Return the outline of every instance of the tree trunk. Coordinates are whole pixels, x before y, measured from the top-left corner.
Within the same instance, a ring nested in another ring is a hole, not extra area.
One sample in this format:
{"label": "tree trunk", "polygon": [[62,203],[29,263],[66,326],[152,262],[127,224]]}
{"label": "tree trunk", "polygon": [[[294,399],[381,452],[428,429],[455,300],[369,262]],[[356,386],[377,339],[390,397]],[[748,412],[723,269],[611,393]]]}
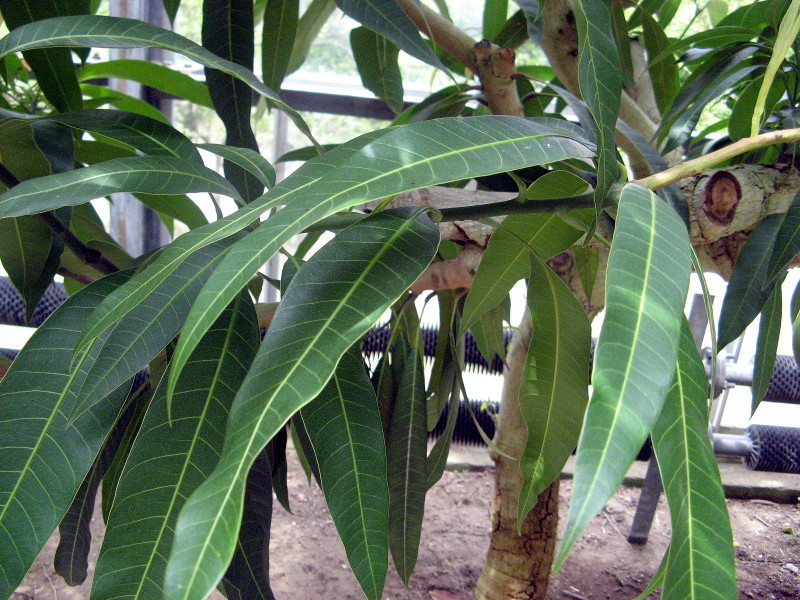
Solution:
{"label": "tree trunk", "polygon": [[[518,500],[522,484],[519,462],[494,453],[493,458],[496,464],[495,491],[492,512],[492,532],[489,551],[476,589],[476,600],[542,600],[546,595],[557,534],[559,481],[557,480],[539,496],[539,501],[523,522],[521,534],[517,533]],[[495,440],[500,450],[516,458],[521,456],[527,437],[527,428],[520,410],[518,398],[527,351],[532,332],[530,316],[526,313],[510,345],[508,353],[508,369],[506,373]]]}

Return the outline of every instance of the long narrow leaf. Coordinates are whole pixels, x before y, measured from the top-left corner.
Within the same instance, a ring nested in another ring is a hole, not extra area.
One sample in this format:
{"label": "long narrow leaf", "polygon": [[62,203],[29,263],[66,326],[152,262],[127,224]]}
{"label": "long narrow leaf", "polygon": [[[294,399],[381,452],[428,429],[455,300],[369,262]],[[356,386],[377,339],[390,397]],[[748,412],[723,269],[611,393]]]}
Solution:
{"label": "long narrow leaf", "polygon": [[566,529],[556,564],[561,564],[587,524],[619,486],[659,413],[674,373],[683,311],[691,267],[688,234],[681,219],[651,191],[630,183],[622,191],[608,267],[606,291],[606,315],[596,349],[592,375],[593,390],[578,448],[573,493]]}
{"label": "long narrow leaf", "polygon": [[298,32],[299,8],[299,0],[267,0],[264,12],[261,49],[262,55],[262,63],[263,81],[271,89],[279,91],[289,68],[292,52],[287,52],[287,48],[293,48]]}
{"label": "long narrow leaf", "polygon": [[413,218],[384,211],[342,231],[332,242],[318,252],[298,271],[280,305],[247,377],[238,392],[229,417],[222,456],[214,472],[185,504],[175,529],[176,536],[166,575],[165,598],[169,600],[203,597],[212,591],[222,576],[233,551],[240,518],[246,472],[264,446],[295,412],[318,395],[331,376],[341,356],[413,282],[432,259],[439,241],[438,229],[425,217]]}
{"label": "long narrow leaf", "polygon": [[[552,161],[561,156],[587,153],[588,148],[568,137],[561,137],[550,127],[534,121],[508,117],[475,117],[468,119],[442,119],[390,130],[351,155],[349,148],[341,147],[322,156],[307,170],[300,170],[265,195],[288,205],[231,249],[202,291],[188,318],[173,360],[173,372],[178,373],[188,351],[192,349],[197,339],[222,308],[222,299],[238,292],[261,266],[290,236],[329,214],[363,202],[438,182],[461,179],[509,167],[513,164],[529,165]],[[327,163],[336,166],[330,171],[323,166]]]}
{"label": "long narrow leaf", "polygon": [[159,157],[137,156],[111,160],[81,169],[25,181],[0,196],[0,218],[40,213],[64,206],[73,206],[117,192],[143,192],[155,194],[183,194],[195,192],[219,193],[235,198],[239,195],[229,182],[215,172],[200,164],[175,157]]}
{"label": "long narrow leaf", "polygon": [[783,312],[782,307],[782,290],[780,285],[776,285],[762,310],[754,360],[751,412],[752,415],[764,397],[769,387],[776,359]]}
{"label": "long narrow leaf", "polygon": [[160,388],[150,406],[119,481],[101,552],[96,566],[91,600],[162,598],[165,564],[172,544],[174,524],[186,498],[210,474],[218,460],[224,437],[224,425],[236,390],[243,379],[260,343],[253,304],[245,297],[240,297],[222,315],[193,354],[179,383],[171,421],[168,416],[164,386]]}
{"label": "long narrow leaf", "polygon": [[774,248],[770,257],[767,273],[764,284],[766,286],[772,284],[788,266],[793,258],[800,250],[800,193],[797,193],[792,201],[784,217],[776,237]]}
{"label": "long narrow leaf", "polygon": [[322,486],[331,515],[344,545],[352,570],[367,598],[377,600],[382,596],[388,564],[388,534],[389,494],[386,469],[386,454],[380,418],[374,390],[360,355],[360,350],[356,347],[345,353],[330,381],[319,396],[302,409],[301,413],[318,462]]}
{"label": "long narrow leaf", "polygon": [[528,437],[520,462],[523,483],[518,506],[518,528],[536,503],[539,495],[559,474],[577,444],[588,400],[589,370],[589,354],[591,343],[591,328],[583,308],[569,289],[545,262],[532,253],[530,258],[531,272],[528,290],[528,306],[533,322],[533,333],[529,347],[519,398],[520,408],[528,428]]}
{"label": "long narrow leaf", "polygon": [[684,320],[681,334],[677,370],[661,414],[654,424],[652,432],[653,443],[663,480],[671,517],[672,540],[667,559],[662,599],[667,600],[735,600],[738,596],[736,586],[732,534],[719,472],[707,433],[708,413],[707,407],[706,374],[688,323]]}
{"label": "long narrow leaf", "polygon": [[69,381],[69,369],[73,346],[86,319],[105,296],[129,277],[129,273],[121,273],[96,282],[68,299],[36,332],[0,382],[0,462],[3,472],[0,482],[0,598],[10,596],[68,509],[103,442],[114,423],[127,395],[127,388],[120,388],[71,425],[68,421],[70,401],[64,393]]}
{"label": "long narrow leaf", "polygon": [[38,48],[75,47],[130,48],[155,47],[174,51],[207,67],[214,68],[234,76],[248,84],[252,89],[281,107],[305,135],[314,141],[307,125],[300,115],[280,99],[275,92],[266,87],[252,72],[234,63],[217,56],[190,40],[170,31],[137,20],[93,15],[72,17],[58,17],[23,26],[15,30],[0,41],[0,58],[14,52]]}
{"label": "long narrow leaf", "polygon": [[242,148],[219,144],[205,143],[197,146],[199,148],[221,156],[227,160],[236,164],[243,168],[256,177],[264,187],[270,188],[275,185],[276,179],[276,175],[274,167],[258,152],[248,148]]}

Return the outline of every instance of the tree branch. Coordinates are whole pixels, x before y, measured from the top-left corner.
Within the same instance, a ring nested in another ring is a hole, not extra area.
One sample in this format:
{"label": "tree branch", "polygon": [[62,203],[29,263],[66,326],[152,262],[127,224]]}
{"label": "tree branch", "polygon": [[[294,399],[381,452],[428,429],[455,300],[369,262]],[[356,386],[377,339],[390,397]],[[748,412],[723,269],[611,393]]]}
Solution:
{"label": "tree branch", "polygon": [[[90,247],[77,238],[51,210],[37,214],[49,228],[54,235],[63,241],[66,246],[76,255],[81,262],[106,275],[116,273],[120,269],[108,259],[99,251]],[[9,189],[15,187],[21,181],[0,161],[0,181]]]}

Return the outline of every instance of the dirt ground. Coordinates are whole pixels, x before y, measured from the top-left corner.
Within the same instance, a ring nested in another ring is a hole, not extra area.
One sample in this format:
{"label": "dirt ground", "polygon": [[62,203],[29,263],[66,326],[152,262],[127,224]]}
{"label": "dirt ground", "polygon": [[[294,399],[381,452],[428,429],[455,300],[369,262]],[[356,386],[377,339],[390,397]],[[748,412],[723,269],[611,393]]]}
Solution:
{"label": "dirt ground", "polygon": [[[448,472],[427,496],[424,527],[418,562],[408,590],[391,570],[383,597],[388,600],[470,600],[488,546],[489,510],[493,484],[492,471]],[[548,600],[590,600],[634,598],[646,587],[659,564],[668,542],[669,518],[663,497],[658,509],[647,545],[631,546],[626,540],[640,490],[624,486],[587,530],[560,572],[552,580]],[[349,567],[318,487],[308,485],[296,462],[290,461],[289,487],[294,514],[288,514],[276,503],[271,545],[271,576],[277,599],[323,599],[354,600],[363,598]],[[800,505],[781,505],[761,500],[729,500],[728,506],[732,519],[736,548],[740,599],[800,599]],[[53,572],[51,556],[57,540],[51,539],[12,600],[87,600],[90,581],[77,588],[70,588]],[[561,516],[565,517],[571,482],[561,482]],[[95,514],[94,527],[97,542],[102,536],[102,521]]]}

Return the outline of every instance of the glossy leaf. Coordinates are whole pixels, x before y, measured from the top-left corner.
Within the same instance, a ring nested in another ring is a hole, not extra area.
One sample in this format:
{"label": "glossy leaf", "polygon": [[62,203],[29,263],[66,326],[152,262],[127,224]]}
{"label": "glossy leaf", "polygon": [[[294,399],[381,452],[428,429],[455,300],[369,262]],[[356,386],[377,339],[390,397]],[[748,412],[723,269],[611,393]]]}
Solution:
{"label": "glossy leaf", "polygon": [[234,163],[243,168],[256,177],[264,187],[270,188],[275,185],[276,180],[276,176],[274,168],[259,152],[246,148],[242,148],[220,144],[204,143],[196,145],[199,148],[221,156],[227,160]]}
{"label": "glossy leaf", "polygon": [[200,164],[175,157],[160,156],[156,157],[139,156],[111,160],[84,168],[23,182],[0,196],[0,218],[39,213],[64,206],[73,206],[117,192],[145,192],[155,194],[184,194],[194,192],[220,193],[234,198],[238,196],[236,190],[220,175]]}
{"label": "glossy leaf", "polygon": [[[75,74],[70,50],[63,48],[51,48],[39,50],[30,50],[24,53],[24,58],[35,73],[37,82],[46,97],[58,111],[79,110],[82,106],[82,97]],[[60,3],[37,0],[0,0],[0,10],[6,25],[12,31],[26,24],[36,27],[41,20],[69,14]],[[80,6],[81,2],[72,2],[76,6]]]}
{"label": "glossy leaf", "polygon": [[222,581],[228,600],[274,600],[269,581],[269,545],[273,500],[273,492],[270,482],[270,465],[264,451],[256,459],[249,473],[246,487],[242,521],[235,553]]}
{"label": "glossy leaf", "polygon": [[769,259],[769,264],[764,284],[771,285],[786,269],[796,254],[800,252],[800,193],[797,193],[784,216],[775,240],[774,248]]}
{"label": "glossy leaf", "polygon": [[350,41],[356,63],[363,85],[381,99],[396,113],[400,113],[403,108],[403,91],[402,77],[398,62],[399,48],[381,35],[365,27],[360,27],[352,30],[350,34]]}
{"label": "glossy leaf", "polygon": [[440,60],[422,38],[413,22],[400,6],[392,0],[335,0],[338,7],[347,15],[363,25],[384,36],[391,41],[402,50],[414,57],[434,67],[446,70]]}
{"label": "glossy leaf", "polygon": [[109,516],[106,533],[95,571],[91,600],[162,598],[165,565],[174,537],[174,526],[185,500],[211,472],[218,460],[224,438],[224,425],[234,396],[257,350],[260,339],[252,303],[243,294],[221,316],[193,354],[178,384],[171,421],[168,414],[164,386],[160,387],[148,410],[119,481],[113,507]]}
{"label": "glossy leaf", "polygon": [[760,323],[754,358],[751,413],[752,415],[764,397],[769,387],[777,354],[778,344],[782,322],[782,290],[780,285],[775,285],[770,296],[764,306],[761,314]]}
{"label": "glossy leaf", "polygon": [[387,451],[389,491],[389,546],[395,567],[401,578],[407,585],[416,563],[419,547],[427,487],[427,438],[424,371],[421,357],[413,352],[404,362],[398,383],[397,394],[387,440]]}
{"label": "glossy leaf", "polygon": [[121,59],[85,64],[76,71],[79,82],[84,82],[100,79],[115,78],[135,81],[141,84],[187,100],[195,104],[209,108],[213,108],[207,85],[202,82],[196,80],[190,76],[160,64],[143,60],[127,59]]}
{"label": "glossy leaf", "polygon": [[231,556],[240,518],[245,475],[255,456],[292,415],[319,394],[331,376],[342,354],[368,330],[386,309],[406,290],[433,258],[439,239],[438,229],[425,216],[416,218],[384,211],[340,232],[334,240],[319,251],[298,271],[280,304],[249,373],[239,390],[229,417],[222,456],[216,470],[188,500],[176,526],[176,537],[166,576],[165,596],[166,600],[203,596],[209,593],[219,581]]}
{"label": "glossy leaf", "polygon": [[319,396],[303,408],[301,413],[318,462],[322,487],[331,515],[344,545],[352,570],[367,598],[377,600],[382,596],[388,564],[388,534],[389,494],[386,469],[386,453],[375,393],[357,347],[345,353],[331,379]]}
{"label": "glossy leaf", "polygon": [[[254,58],[254,17],[252,0],[203,0],[202,38],[203,47],[226,60],[252,71]],[[251,125],[252,91],[247,83],[230,73],[206,66],[205,76],[214,107],[226,130],[226,145],[258,151],[258,145]],[[247,203],[262,194],[263,187],[254,176],[234,162],[226,158],[222,164],[226,177],[236,188]]]}
{"label": "glossy leaf", "polygon": [[92,350],[96,358],[81,381],[80,387],[71,388],[77,397],[72,418],[82,414],[122,382],[136,374],[177,335],[184,319],[199,289],[207,278],[214,265],[233,240],[225,240],[204,248],[190,256],[184,263],[162,287],[130,313],[123,317],[111,331],[105,343],[95,343]]}
{"label": "glossy leaf", "polygon": [[271,89],[279,91],[283,81],[288,72],[291,54],[285,50],[293,47],[298,32],[299,0],[267,0],[264,12],[261,49],[262,59],[263,81]]}
{"label": "glossy leaf", "polygon": [[609,256],[606,285],[606,314],[595,352],[592,375],[593,390],[577,451],[573,492],[566,529],[556,563],[560,565],[583,530],[621,483],[628,468],[638,453],[659,413],[674,373],[682,316],[691,268],[690,249],[686,228],[678,216],[652,192],[634,184],[628,184],[621,193],[612,248]]}
{"label": "glossy leaf", "polygon": [[671,545],[667,559],[662,596],[665,600],[734,600],[738,597],[736,585],[732,534],[717,463],[708,438],[707,380],[705,371],[687,322],[684,320],[681,332],[677,369],[661,414],[653,425],[652,437],[661,472],[670,512],[672,530]]}
{"label": "glossy leaf", "polygon": [[622,70],[613,31],[610,2],[606,0],[576,0],[573,5],[579,40],[579,76],[581,93],[593,116],[597,130],[598,149],[597,164],[597,182],[595,186],[595,206],[597,214],[601,209],[610,186],[619,178],[614,135],[622,89]]}
{"label": "glossy leaf", "polygon": [[[528,165],[555,160],[556,156],[586,153],[586,147],[566,137],[544,137],[530,136],[534,131],[554,135],[554,130],[537,122],[510,117],[475,117],[468,119],[441,119],[373,134],[374,140],[358,150],[358,139],[307,163],[292,176],[271,190],[263,199],[287,205],[233,247],[204,288],[187,321],[173,361],[173,372],[178,372],[186,354],[221,308],[222,299],[238,292],[267,259],[292,235],[335,211],[421,186],[497,171],[518,161]],[[249,212],[240,211],[238,220]]]}
{"label": "glossy leaf", "polygon": [[[65,395],[73,346],[87,317],[101,299],[130,275],[125,272],[103,279],[72,296],[39,328],[0,381],[0,461],[4,473],[0,481],[0,597],[10,596],[68,509],[103,442],[114,423],[127,395],[127,387],[121,387],[72,424],[67,421],[73,398]],[[46,372],[41,371],[43,362],[48,365]],[[55,470],[52,465],[64,465]]]}
{"label": "glossy leaf", "polygon": [[40,123],[57,123],[79,130],[101,135],[119,141],[149,155],[175,156],[202,164],[200,156],[194,144],[184,135],[172,127],[161,122],[143,115],[122,111],[106,109],[89,109],[76,112],[34,117],[3,111],[0,121],[0,136],[28,126]]}
{"label": "glossy leaf", "polygon": [[718,332],[718,345],[720,350],[739,337],[761,311],[771,294],[774,283],[764,288],[768,266],[777,235],[784,219],[783,214],[770,214],[760,221],[747,238],[734,267],[729,280],[719,317]]}
{"label": "glossy leaf", "polygon": [[529,347],[519,394],[519,405],[528,430],[528,438],[520,460],[523,482],[518,505],[518,529],[537,501],[539,494],[553,482],[576,447],[583,423],[583,418],[589,398],[588,393],[591,338],[591,328],[583,307],[566,285],[547,264],[534,254],[530,258],[531,269],[527,300],[533,324],[533,333]]}
{"label": "glossy leaf", "polygon": [[[541,257],[547,259],[569,248],[580,237],[581,232],[566,224],[559,216],[542,214],[517,214],[509,216],[493,234],[479,266],[465,303],[462,324],[462,331],[472,327],[482,316],[505,298],[515,283],[530,273],[530,251],[534,252]],[[542,199],[574,195],[586,190],[586,183],[575,175],[560,170],[543,176],[532,183],[525,194],[531,202]]]}
{"label": "glossy leaf", "polygon": [[232,62],[219,57],[188,39],[175,33],[137,20],[93,15],[72,17],[60,17],[20,27],[0,41],[0,58],[14,52],[35,48],[70,47],[127,48],[155,47],[174,51],[207,67],[214,68],[238,78],[259,94],[269,99],[282,108],[302,132],[313,141],[308,127],[298,113],[279,99],[275,92],[266,87],[252,72]]}

